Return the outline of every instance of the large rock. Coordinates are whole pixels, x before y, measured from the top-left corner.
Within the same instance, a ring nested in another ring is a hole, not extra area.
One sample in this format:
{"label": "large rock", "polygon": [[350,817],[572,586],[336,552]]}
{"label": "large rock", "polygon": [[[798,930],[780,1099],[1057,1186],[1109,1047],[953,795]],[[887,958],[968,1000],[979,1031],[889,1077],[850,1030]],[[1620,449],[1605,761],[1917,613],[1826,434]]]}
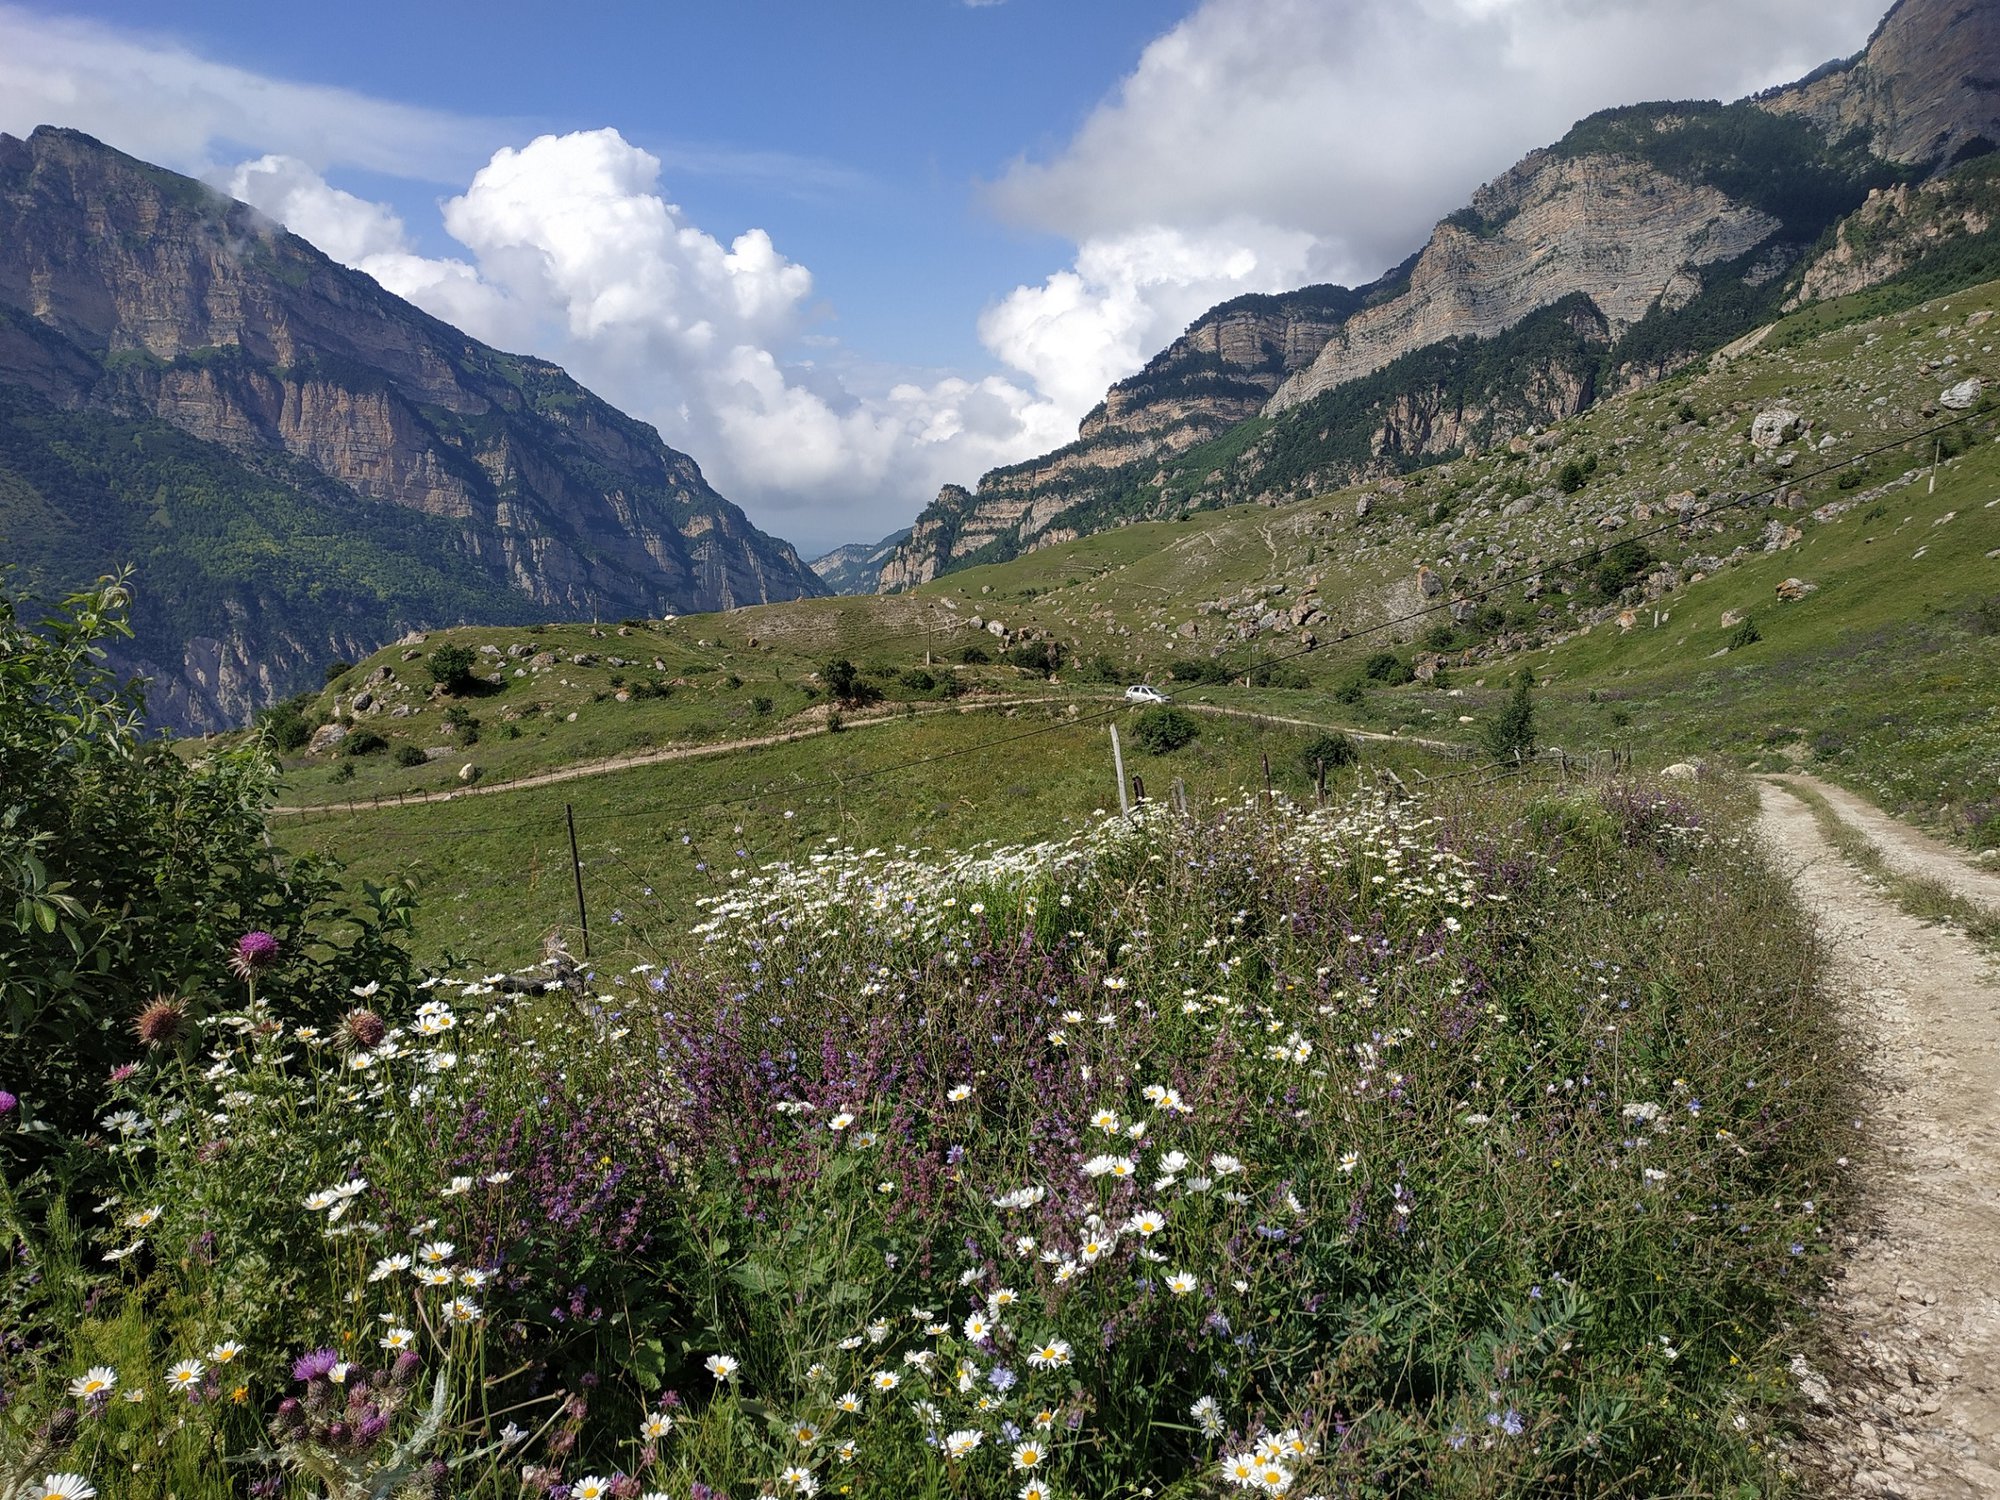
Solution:
{"label": "large rock", "polygon": [[1970,410],[1978,404],[1984,388],[1983,380],[1978,377],[1972,377],[1953,385],[1939,395],[1939,406],[1958,411]]}
{"label": "large rock", "polygon": [[350,732],[346,726],[330,722],[320,726],[313,732],[306,747],[306,753],[310,755],[324,753],[334,748],[347,738]]}
{"label": "large rock", "polygon": [[1761,411],[1753,420],[1749,437],[1753,445],[1760,448],[1775,449],[1798,434],[1802,420],[1799,412],[1788,406],[1780,406]]}

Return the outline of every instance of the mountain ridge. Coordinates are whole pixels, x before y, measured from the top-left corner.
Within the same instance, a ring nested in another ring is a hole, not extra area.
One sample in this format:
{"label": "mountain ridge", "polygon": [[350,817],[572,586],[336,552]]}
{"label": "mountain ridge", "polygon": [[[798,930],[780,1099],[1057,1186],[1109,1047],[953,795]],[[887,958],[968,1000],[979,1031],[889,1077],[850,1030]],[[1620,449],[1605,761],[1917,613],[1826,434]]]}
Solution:
{"label": "mountain ridge", "polygon": [[[1594,114],[1477,191],[1468,207],[1441,220],[1426,246],[1339,316],[1258,412],[1196,431],[1178,392],[1138,399],[1164,352],[1086,417],[1076,442],[1035,459],[988,472],[973,491],[950,485],[915,521],[911,539],[882,569],[881,588],[906,588],[946,572],[1140,517],[1171,515],[1187,501],[1171,460],[1210,441],[1256,443],[1289,413],[1403,367],[1428,376],[1438,362],[1416,357],[1463,341],[1508,338],[1544,310],[1581,295],[1604,327],[1582,343],[1604,348],[1610,384],[1640,383],[1702,356],[1774,315],[1784,291],[1842,218],[1861,209],[1871,193],[1906,184],[1991,148],[2000,137],[2000,9],[1952,0],[1897,0],[1861,54],[1822,66],[1795,83],[1728,105],[1705,101],[1626,106]],[[1572,414],[1563,400],[1482,402],[1439,426],[1421,415],[1439,404],[1439,387],[1422,383],[1379,392],[1375,404],[1341,398],[1375,429],[1359,463],[1347,434],[1329,431],[1319,479],[1346,482],[1386,455],[1439,455],[1435,431],[1481,432],[1488,441]],[[1530,378],[1553,395],[1576,385],[1567,352]],[[1241,499],[1218,468],[1210,501]],[[1216,320],[1226,303],[1197,319],[1175,347]],[[1170,452],[1157,432],[1194,436]]]}
{"label": "mountain ridge", "polygon": [[[789,543],[767,536],[708,484],[696,462],[544,360],[498,351],[407,303],[241,203],[73,131],[42,127],[27,139],[0,138],[0,379],[78,422],[158,422],[221,450],[267,483],[287,484],[321,515],[332,501],[296,467],[341,489],[362,507],[390,506],[430,518],[427,566],[457,580],[445,593],[496,624],[519,618],[523,604],[544,617],[658,616],[814,595],[826,590]],[[144,660],[177,728],[214,727],[297,688],[314,649],[338,656],[348,636],[328,618],[294,618],[275,679],[217,673],[210,662],[263,663],[263,638],[243,623],[277,601],[236,591],[239,578],[214,578],[214,609],[178,641],[179,659]],[[54,587],[80,581],[50,573],[48,519],[65,508],[61,495],[43,497],[44,527],[15,541],[16,555]],[[308,578],[328,565],[311,527],[295,516],[295,532],[272,539]],[[451,622],[385,596],[368,615],[393,632]],[[376,512],[383,535],[413,546],[400,522]],[[220,468],[189,459],[215,485]]]}

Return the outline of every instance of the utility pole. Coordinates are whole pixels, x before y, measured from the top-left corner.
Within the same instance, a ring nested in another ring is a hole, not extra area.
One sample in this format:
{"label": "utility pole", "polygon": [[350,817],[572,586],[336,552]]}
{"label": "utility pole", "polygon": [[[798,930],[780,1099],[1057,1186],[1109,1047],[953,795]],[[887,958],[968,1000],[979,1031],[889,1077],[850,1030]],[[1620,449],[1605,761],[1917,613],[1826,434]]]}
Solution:
{"label": "utility pole", "polygon": [[1118,791],[1121,815],[1129,815],[1130,807],[1126,787],[1121,748],[1117,729],[1114,724],[1110,729],[1111,742],[1113,751],[1115,779]]}
{"label": "utility pole", "polygon": [[576,897],[579,911],[583,956],[587,960],[590,956],[587,915],[574,820],[573,805],[566,803],[565,810],[572,861]]}

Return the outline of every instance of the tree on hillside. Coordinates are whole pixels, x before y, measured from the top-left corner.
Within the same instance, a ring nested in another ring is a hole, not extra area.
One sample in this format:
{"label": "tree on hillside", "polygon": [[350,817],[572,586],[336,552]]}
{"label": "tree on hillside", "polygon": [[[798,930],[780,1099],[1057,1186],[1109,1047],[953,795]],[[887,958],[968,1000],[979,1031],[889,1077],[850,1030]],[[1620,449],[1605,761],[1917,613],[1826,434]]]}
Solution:
{"label": "tree on hillside", "polygon": [[1533,705],[1531,696],[1532,672],[1524,665],[1515,676],[1509,699],[1501,711],[1486,727],[1483,737],[1484,748],[1496,760],[1528,759],[1536,753],[1537,745]]}
{"label": "tree on hillside", "polygon": [[475,652],[469,647],[461,645],[444,645],[429,653],[426,665],[435,682],[449,693],[462,693],[471,684],[477,660]]}

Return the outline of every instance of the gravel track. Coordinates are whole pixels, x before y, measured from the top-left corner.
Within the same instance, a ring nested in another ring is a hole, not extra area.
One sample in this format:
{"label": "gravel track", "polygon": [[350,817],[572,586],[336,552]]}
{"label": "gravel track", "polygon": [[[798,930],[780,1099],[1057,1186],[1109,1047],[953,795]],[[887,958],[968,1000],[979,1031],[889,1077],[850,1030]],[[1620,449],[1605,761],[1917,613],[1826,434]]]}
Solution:
{"label": "gravel track", "polygon": [[[2000,966],[1954,929],[1913,919],[1835,852],[1808,806],[1771,779],[1762,784],[1759,833],[1816,918],[1836,999],[1862,1054],[1865,1151],[1862,1202],[1822,1308],[1829,1368],[1793,1367],[1810,1405],[1797,1459],[1808,1476],[1805,1493],[1951,1500],[2000,1495]],[[1984,900],[1991,875],[1846,793],[1816,784],[1844,819],[1865,832],[1892,868],[1941,878],[1971,900]]]}

